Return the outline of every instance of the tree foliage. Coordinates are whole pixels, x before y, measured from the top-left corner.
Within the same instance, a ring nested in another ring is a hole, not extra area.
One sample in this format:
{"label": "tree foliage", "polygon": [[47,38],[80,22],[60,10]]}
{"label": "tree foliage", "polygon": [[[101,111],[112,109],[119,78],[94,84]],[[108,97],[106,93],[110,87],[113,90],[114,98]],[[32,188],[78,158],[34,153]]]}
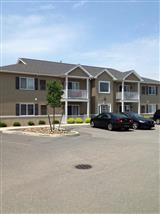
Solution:
{"label": "tree foliage", "polygon": [[[50,81],[49,83],[48,81],[47,88],[47,100],[48,104],[53,110],[53,121],[55,121],[55,108],[60,107],[61,107],[62,103],[61,101],[63,93],[64,93],[63,91],[63,87],[61,83],[62,82],[56,81]],[[53,130],[54,128],[54,123],[53,125]]]}

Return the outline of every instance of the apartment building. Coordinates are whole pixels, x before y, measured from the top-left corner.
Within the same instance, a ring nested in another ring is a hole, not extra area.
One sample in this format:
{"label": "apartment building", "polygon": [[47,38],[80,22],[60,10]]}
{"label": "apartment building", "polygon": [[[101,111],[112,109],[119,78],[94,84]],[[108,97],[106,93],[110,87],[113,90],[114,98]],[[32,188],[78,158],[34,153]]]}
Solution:
{"label": "apartment building", "polygon": [[62,83],[64,90],[64,94],[62,100],[62,108],[57,108],[56,111],[57,117],[63,114],[65,121],[67,117],[76,116],[86,117],[88,116],[95,115],[102,112],[114,112],[133,111],[144,114],[153,114],[160,106],[160,82],[156,80],[141,77],[137,72],[133,70],[122,72],[115,69],[91,66],[62,63],[63,62],[55,62],[23,58],[19,58],[16,64],[1,67],[0,76],[0,120],[12,121],[16,119],[20,120],[21,119],[24,123],[31,118],[37,120],[41,118],[47,118],[48,113],[52,114],[52,110],[47,105],[46,96],[47,92],[46,90],[47,82],[51,80],[58,80]]}

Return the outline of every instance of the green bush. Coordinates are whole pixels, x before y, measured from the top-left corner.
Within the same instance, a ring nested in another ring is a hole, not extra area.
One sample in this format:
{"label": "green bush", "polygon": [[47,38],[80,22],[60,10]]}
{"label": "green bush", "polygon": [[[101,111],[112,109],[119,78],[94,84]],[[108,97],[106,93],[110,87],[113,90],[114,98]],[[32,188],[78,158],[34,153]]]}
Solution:
{"label": "green bush", "polygon": [[85,119],[85,123],[90,123],[91,119],[91,117],[90,119],[89,117]]}
{"label": "green bush", "polygon": [[68,118],[67,121],[68,124],[72,124],[75,123],[75,119],[73,118]]}
{"label": "green bush", "polygon": [[15,122],[14,121],[13,126],[21,126],[20,122]]}
{"label": "green bush", "polygon": [[47,123],[45,121],[41,120],[40,119],[38,124],[41,125],[45,125]]}
{"label": "green bush", "polygon": [[83,122],[82,118],[76,118],[75,121],[75,123],[83,123]]}
{"label": "green bush", "polygon": [[7,127],[7,124],[3,122],[0,122],[0,127]]}
{"label": "green bush", "polygon": [[59,120],[54,120],[53,123],[55,124],[59,124],[60,123]]}
{"label": "green bush", "polygon": [[33,121],[29,121],[28,124],[30,126],[34,126],[35,125]]}

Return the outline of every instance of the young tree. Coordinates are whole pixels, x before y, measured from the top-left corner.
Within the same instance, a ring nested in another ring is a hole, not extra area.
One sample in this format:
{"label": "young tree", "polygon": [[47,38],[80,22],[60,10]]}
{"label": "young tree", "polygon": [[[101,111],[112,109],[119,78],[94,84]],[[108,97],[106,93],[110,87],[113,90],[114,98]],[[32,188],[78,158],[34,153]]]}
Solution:
{"label": "young tree", "polygon": [[63,93],[63,88],[62,84],[58,81],[50,81],[49,83],[48,81],[47,88],[47,100],[48,104],[53,110],[53,129],[55,129],[54,120],[55,122],[55,108],[57,107],[61,107],[62,101],[61,103],[62,96],[64,92]]}

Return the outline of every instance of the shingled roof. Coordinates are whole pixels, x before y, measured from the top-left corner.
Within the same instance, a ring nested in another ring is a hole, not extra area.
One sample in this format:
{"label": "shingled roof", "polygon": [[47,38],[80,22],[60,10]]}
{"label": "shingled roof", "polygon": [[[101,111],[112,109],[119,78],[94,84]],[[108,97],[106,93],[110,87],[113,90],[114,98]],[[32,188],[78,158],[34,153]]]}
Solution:
{"label": "shingled roof", "polygon": [[[4,66],[0,67],[0,71],[6,72],[19,73],[24,73],[40,75],[60,76],[64,76],[66,72],[67,72],[72,69],[73,69],[78,65],[74,64],[71,64],[59,62],[54,62],[50,61],[33,59],[25,58],[19,58],[18,62],[15,64]],[[105,70],[107,70],[118,80],[123,80],[123,79],[127,74],[131,73],[131,69],[130,71],[122,72],[118,70],[111,68],[100,67],[84,65],[81,65],[84,69],[88,71],[88,72],[91,76],[95,77],[100,73]],[[156,80],[146,78],[142,77],[143,81],[147,83],[152,83],[159,84],[160,82]]]}

